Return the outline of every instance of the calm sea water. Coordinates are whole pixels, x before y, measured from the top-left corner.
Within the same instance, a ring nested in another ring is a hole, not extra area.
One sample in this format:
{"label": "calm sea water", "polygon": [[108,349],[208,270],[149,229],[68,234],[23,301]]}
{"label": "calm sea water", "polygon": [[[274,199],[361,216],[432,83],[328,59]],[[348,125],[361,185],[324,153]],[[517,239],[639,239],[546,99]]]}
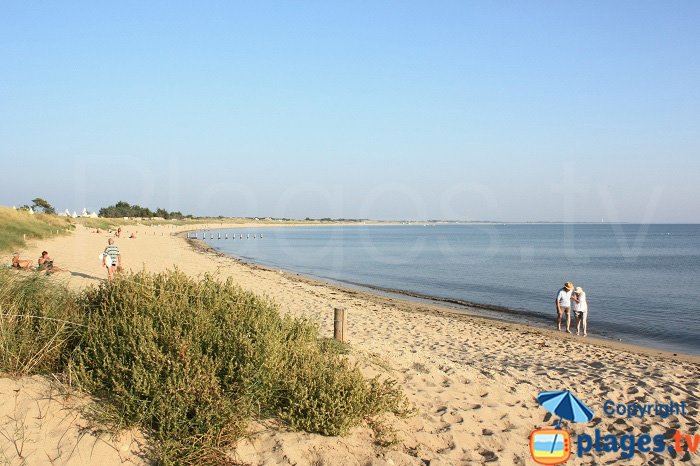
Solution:
{"label": "calm sea water", "polygon": [[[479,311],[507,319],[552,326],[555,294],[565,281],[572,281],[586,290],[589,303],[589,334],[685,353],[700,354],[700,225],[539,224],[431,225],[416,225],[339,227],[335,226],[218,230],[213,234],[229,235],[229,240],[207,240],[212,247],[235,257],[328,280],[410,293],[418,296],[443,299],[451,306],[473,303],[498,307]],[[264,239],[252,239],[262,232]]]}

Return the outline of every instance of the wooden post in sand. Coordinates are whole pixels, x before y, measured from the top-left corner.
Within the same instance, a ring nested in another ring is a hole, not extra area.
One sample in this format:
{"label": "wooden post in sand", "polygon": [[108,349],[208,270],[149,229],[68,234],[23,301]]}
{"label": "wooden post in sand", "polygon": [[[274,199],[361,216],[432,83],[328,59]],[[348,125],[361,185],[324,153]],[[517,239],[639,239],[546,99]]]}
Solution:
{"label": "wooden post in sand", "polygon": [[334,308],[334,339],[340,342],[344,342],[344,331],[346,327],[346,317],[345,308]]}

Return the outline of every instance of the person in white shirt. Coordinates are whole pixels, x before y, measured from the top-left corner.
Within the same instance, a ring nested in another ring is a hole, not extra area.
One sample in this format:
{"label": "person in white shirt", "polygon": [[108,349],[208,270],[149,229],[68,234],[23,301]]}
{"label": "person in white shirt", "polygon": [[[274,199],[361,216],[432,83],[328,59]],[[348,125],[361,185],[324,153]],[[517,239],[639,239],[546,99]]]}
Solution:
{"label": "person in white shirt", "polygon": [[561,326],[562,322],[563,314],[566,313],[566,328],[568,333],[571,333],[570,328],[570,318],[571,296],[574,287],[572,282],[566,282],[561,290],[560,288],[556,298],[557,320],[558,331],[562,330]]}
{"label": "person in white shirt", "polygon": [[581,287],[577,287],[573,293],[571,298],[572,302],[572,310],[576,316],[577,335],[580,335],[581,324],[583,324],[583,337],[587,336],[587,317],[588,307],[585,293]]}

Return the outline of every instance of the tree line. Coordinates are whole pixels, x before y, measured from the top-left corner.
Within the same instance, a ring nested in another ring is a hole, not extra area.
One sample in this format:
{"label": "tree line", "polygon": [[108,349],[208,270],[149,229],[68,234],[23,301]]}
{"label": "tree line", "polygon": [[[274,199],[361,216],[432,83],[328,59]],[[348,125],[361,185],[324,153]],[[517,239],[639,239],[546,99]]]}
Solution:
{"label": "tree line", "polygon": [[193,218],[192,215],[185,215],[178,211],[169,212],[165,209],[159,208],[153,211],[146,207],[142,207],[136,204],[132,205],[124,201],[120,201],[115,204],[110,206],[101,208],[97,214],[101,217],[109,218],[132,217],[148,218],[159,217],[167,220],[174,219]]}
{"label": "tree line", "polygon": [[[194,218],[192,215],[185,215],[178,211],[170,212],[162,208],[158,208],[154,211],[136,204],[132,205],[124,201],[120,201],[113,205],[99,209],[98,216],[106,218],[135,217],[144,218],[150,218],[159,217],[167,220],[172,219]],[[41,212],[52,215],[56,214],[56,210],[49,202],[42,198],[37,197],[31,201],[32,205],[26,204],[18,208],[21,210],[27,210],[31,209],[36,212]]]}

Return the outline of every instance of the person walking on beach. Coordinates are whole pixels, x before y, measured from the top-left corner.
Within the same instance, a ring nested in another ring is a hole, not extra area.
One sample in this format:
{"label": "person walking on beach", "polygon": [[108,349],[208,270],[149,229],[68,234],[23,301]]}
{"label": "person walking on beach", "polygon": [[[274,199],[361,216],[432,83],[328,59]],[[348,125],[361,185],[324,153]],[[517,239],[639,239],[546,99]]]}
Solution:
{"label": "person walking on beach", "polygon": [[105,249],[103,253],[103,265],[107,268],[108,276],[108,281],[112,280],[117,269],[117,268],[121,268],[121,257],[119,249],[114,243],[114,239],[109,237],[108,241],[108,245]]}
{"label": "person walking on beach", "polygon": [[580,335],[581,324],[583,324],[583,336],[587,337],[587,317],[588,307],[585,293],[581,287],[577,287],[572,294],[572,304],[571,308],[576,318],[577,335]]}
{"label": "person walking on beach", "polygon": [[563,287],[559,291],[556,298],[557,322],[558,330],[561,331],[562,319],[564,313],[566,313],[566,328],[568,333],[571,333],[570,328],[570,317],[571,297],[574,286],[572,282],[566,282]]}

